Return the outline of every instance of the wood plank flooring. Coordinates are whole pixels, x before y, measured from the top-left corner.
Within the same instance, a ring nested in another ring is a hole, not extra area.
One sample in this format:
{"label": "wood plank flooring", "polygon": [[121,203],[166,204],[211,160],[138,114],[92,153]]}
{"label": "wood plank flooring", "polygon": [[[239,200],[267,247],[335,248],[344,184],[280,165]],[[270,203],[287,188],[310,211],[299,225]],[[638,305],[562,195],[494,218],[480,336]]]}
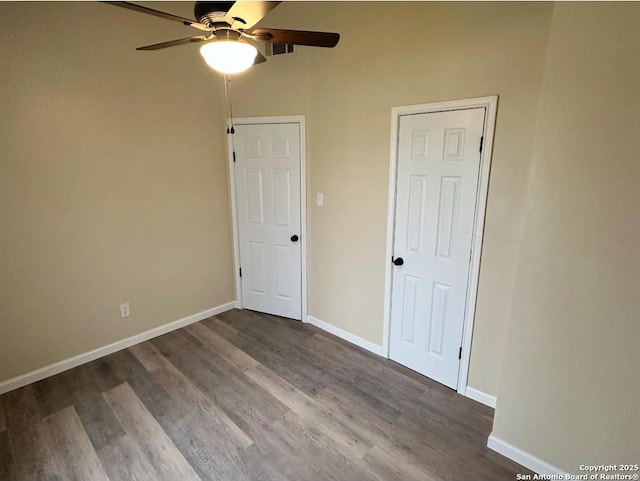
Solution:
{"label": "wood plank flooring", "polygon": [[182,481],[235,480],[296,481],[333,480],[339,481],[446,480],[511,480],[528,470],[485,448],[492,422],[492,410],[396,364],[372,355],[310,325],[250,311],[233,310],[6,394],[0,397],[0,481]]}

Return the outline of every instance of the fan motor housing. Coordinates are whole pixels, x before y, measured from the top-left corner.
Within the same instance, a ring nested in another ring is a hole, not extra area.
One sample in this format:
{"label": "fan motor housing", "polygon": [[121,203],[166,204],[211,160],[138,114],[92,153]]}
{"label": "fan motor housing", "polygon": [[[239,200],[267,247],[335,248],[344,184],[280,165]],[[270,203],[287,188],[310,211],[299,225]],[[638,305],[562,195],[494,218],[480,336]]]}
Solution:
{"label": "fan motor housing", "polygon": [[224,1],[214,2],[200,1],[195,3],[194,10],[194,17],[201,23],[210,26],[221,21],[234,3],[234,1]]}

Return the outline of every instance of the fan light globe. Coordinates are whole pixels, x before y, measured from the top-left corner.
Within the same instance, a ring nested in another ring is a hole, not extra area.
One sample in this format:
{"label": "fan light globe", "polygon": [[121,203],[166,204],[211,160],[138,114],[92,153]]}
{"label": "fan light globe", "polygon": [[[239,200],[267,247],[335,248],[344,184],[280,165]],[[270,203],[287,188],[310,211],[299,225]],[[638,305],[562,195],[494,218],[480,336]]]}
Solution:
{"label": "fan light globe", "polygon": [[242,72],[248,69],[254,62],[257,52],[255,47],[247,43],[234,40],[221,40],[207,43],[200,48],[200,52],[206,63],[213,69],[222,73],[231,74]]}

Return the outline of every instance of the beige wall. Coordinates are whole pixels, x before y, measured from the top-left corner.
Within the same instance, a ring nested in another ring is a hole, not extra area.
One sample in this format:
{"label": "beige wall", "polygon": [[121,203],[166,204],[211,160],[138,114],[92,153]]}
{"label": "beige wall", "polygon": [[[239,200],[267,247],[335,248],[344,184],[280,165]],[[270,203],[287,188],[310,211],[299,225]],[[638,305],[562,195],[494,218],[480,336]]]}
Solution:
{"label": "beige wall", "polygon": [[[487,215],[469,385],[488,393],[496,395],[513,282],[533,128],[552,4],[540,3],[408,3],[286,2],[271,14],[267,23],[274,27],[337,31],[343,34],[340,44],[333,50],[298,48],[294,55],[272,59],[233,81],[235,114],[242,116],[301,114],[307,115],[309,200],[309,314],[378,344],[382,344],[385,251],[391,107],[498,94],[500,98]],[[315,192],[325,193],[325,207],[315,207]]]}
{"label": "beige wall", "polygon": [[494,435],[567,471],[578,473],[580,464],[637,463],[640,458],[640,384],[638,380],[638,341],[640,337],[640,256],[637,251],[640,244],[640,142],[637,130],[640,123],[640,4],[585,4],[559,3],[554,9],[525,219],[525,228],[517,270],[515,296],[494,425]]}
{"label": "beige wall", "polygon": [[[136,52],[133,47],[190,34],[190,29],[98,3],[25,3],[0,3],[0,247],[0,381],[7,379],[234,299],[220,80],[198,58],[197,49]],[[119,303],[131,302],[132,316],[125,320],[119,319]]]}

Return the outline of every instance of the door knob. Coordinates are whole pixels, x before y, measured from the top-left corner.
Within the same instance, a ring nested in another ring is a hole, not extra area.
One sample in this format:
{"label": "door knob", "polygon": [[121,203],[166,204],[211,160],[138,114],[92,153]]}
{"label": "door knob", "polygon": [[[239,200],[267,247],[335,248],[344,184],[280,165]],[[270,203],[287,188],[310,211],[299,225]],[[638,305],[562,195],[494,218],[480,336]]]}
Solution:
{"label": "door knob", "polygon": [[393,264],[397,266],[402,266],[404,263],[404,261],[402,257],[398,257],[393,260]]}
{"label": "door knob", "polygon": [[299,239],[300,238],[296,235],[292,235],[294,236],[290,236],[292,237],[290,238],[292,242],[297,242]]}

